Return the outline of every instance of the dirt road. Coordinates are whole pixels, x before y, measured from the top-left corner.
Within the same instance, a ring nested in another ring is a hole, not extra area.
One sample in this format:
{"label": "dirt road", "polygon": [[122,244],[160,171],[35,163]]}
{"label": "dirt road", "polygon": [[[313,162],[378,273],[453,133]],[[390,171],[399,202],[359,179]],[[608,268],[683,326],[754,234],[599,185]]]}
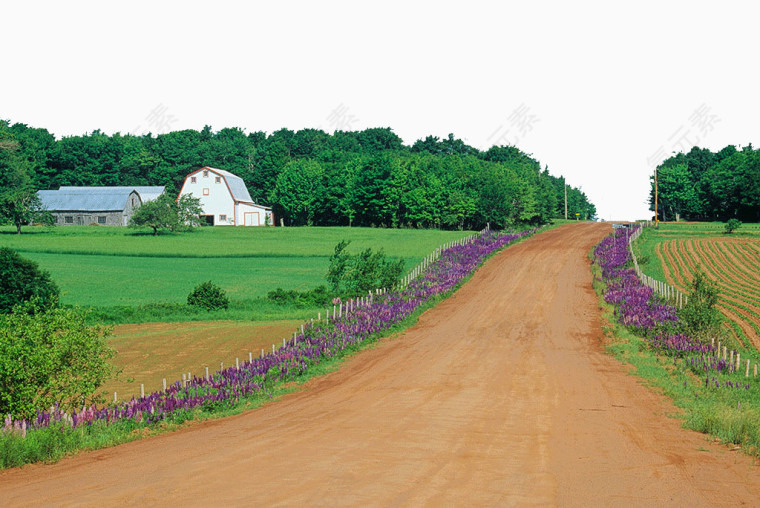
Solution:
{"label": "dirt road", "polygon": [[752,459],[711,443],[705,436],[680,429],[678,421],[667,417],[675,408],[640,385],[619,363],[603,353],[597,301],[591,287],[586,253],[609,229],[604,224],[579,224],[552,230],[508,249],[488,262],[457,294],[424,316],[413,329],[349,360],[339,371],[310,383],[306,389],[248,414],[195,426],[180,432],[74,457],[53,465],[38,465],[0,473],[0,504],[173,505],[307,506],[312,505],[510,506],[527,505],[596,506],[710,506],[756,504],[760,499],[760,476]]}

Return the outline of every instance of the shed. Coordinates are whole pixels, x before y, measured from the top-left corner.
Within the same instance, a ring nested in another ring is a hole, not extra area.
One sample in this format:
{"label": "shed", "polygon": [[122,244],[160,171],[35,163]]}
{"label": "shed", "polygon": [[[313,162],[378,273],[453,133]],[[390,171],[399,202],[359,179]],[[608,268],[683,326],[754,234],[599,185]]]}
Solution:
{"label": "shed", "polygon": [[155,199],[164,192],[165,186],[143,186],[129,187],[125,186],[107,187],[83,187],[63,186],[56,190],[42,190],[38,192],[42,205],[55,217],[57,225],[91,225],[126,226],[135,210],[144,203]]}

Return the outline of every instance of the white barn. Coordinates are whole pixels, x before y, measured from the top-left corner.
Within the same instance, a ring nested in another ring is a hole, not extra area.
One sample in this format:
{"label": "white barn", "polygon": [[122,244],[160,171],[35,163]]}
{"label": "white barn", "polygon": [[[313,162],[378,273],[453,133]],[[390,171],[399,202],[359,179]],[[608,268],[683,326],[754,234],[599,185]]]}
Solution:
{"label": "white barn", "polygon": [[202,208],[201,221],[209,225],[222,225],[255,226],[274,225],[274,219],[271,208],[262,206],[254,203],[244,182],[241,178],[227,171],[209,167],[204,167],[187,175],[179,194],[178,199],[184,195],[190,195],[199,199]]}

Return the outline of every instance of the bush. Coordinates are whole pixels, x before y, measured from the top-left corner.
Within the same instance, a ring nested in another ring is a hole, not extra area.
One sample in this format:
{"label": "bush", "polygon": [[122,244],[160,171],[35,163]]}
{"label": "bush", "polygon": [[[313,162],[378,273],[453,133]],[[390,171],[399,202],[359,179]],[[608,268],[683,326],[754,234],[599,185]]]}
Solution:
{"label": "bush", "polygon": [[725,225],[725,229],[728,234],[730,234],[735,230],[739,229],[742,225],[741,221],[735,218],[728,220],[726,224]]}
{"label": "bush", "polygon": [[272,301],[280,305],[294,305],[297,307],[321,307],[326,305],[332,300],[333,296],[328,290],[325,285],[321,285],[313,289],[305,291],[289,290],[285,290],[278,288],[267,293],[267,298]]}
{"label": "bush", "polygon": [[685,333],[701,340],[705,341],[712,337],[716,337],[720,332],[721,315],[716,307],[718,300],[718,289],[706,276],[702,271],[698,270],[694,275],[687,303],[679,313]]}
{"label": "bush", "polygon": [[376,252],[369,248],[358,254],[352,255],[345,251],[350,242],[344,240],[337,244],[331,257],[326,278],[332,291],[337,294],[352,297],[364,295],[369,291],[378,288],[391,288],[397,284],[404,270],[404,260],[400,259],[396,261],[389,260],[382,249]]}
{"label": "bush", "polygon": [[0,248],[0,313],[8,313],[15,305],[36,299],[42,307],[56,306],[60,291],[56,284],[52,281],[48,272],[40,269],[36,263],[21,256],[13,250],[6,248]]}
{"label": "bush", "polygon": [[0,414],[10,414],[17,418],[32,418],[38,409],[47,408],[57,403],[67,410],[100,400],[95,393],[102,383],[111,376],[112,368],[108,360],[116,354],[107,344],[106,340],[111,330],[107,328],[86,326],[86,314],[81,309],[61,308],[42,308],[34,301],[15,307],[11,313],[0,316]]}
{"label": "bush", "polygon": [[210,281],[207,281],[196,286],[192,292],[188,296],[187,301],[188,305],[201,307],[208,310],[225,309],[229,308],[229,301],[224,290]]}

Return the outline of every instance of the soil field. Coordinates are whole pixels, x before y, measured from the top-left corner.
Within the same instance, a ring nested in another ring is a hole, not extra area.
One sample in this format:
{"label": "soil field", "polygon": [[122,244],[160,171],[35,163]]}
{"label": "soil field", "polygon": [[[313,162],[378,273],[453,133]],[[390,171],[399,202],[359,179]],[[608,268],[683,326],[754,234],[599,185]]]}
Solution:
{"label": "soil field", "polygon": [[236,358],[247,361],[249,351],[259,357],[261,349],[270,350],[272,345],[291,335],[303,321],[297,320],[257,322],[224,321],[177,323],[155,323],[120,325],[115,327],[113,336],[108,343],[119,353],[112,361],[113,365],[122,371],[119,378],[104,385],[103,390],[110,401],[115,391],[121,400],[140,395],[140,384],[144,384],[146,393],[161,389],[163,377],[170,384],[181,379],[183,373],[202,376],[207,365],[212,373],[220,368],[221,361],[227,366],[234,365]]}
{"label": "soil field", "polygon": [[193,505],[284,506],[338,505],[569,506],[709,506],[756,505],[760,495],[760,479],[753,460],[679,427],[679,421],[667,416],[677,410],[661,396],[650,391],[604,351],[598,301],[591,284],[587,253],[611,228],[606,224],[578,224],[547,231],[508,249],[488,261],[454,296],[423,315],[415,327],[349,359],[341,368],[268,405],[234,417],[192,425],[183,430],[69,458],[53,465],[36,465],[0,472],[0,497],[5,505]]}
{"label": "soil field", "polygon": [[729,326],[729,331],[741,342],[747,341],[756,348],[760,349],[760,240],[728,237],[710,238],[689,237],[664,240],[655,245],[655,252],[662,265],[666,281],[684,291],[688,288],[695,270],[700,269],[716,284],[720,292],[718,305],[721,311],[735,326]]}

